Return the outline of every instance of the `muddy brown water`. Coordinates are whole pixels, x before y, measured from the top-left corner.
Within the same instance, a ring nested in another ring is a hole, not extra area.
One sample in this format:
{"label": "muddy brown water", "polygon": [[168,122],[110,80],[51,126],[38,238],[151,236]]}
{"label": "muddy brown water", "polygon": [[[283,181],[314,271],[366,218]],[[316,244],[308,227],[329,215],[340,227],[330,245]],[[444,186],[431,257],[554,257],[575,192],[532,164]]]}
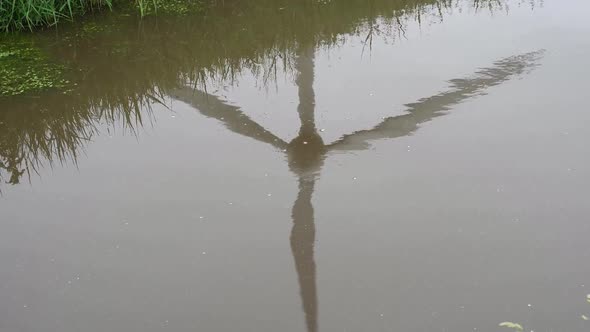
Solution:
{"label": "muddy brown water", "polygon": [[590,207],[587,202],[590,172],[587,94],[590,83],[590,6],[583,0],[509,1],[257,1],[220,3],[204,15],[144,19],[112,13],[24,38],[64,65],[72,87],[0,100],[0,332],[154,331],[501,331],[501,321],[521,323],[527,331],[589,331],[590,325],[581,316],[590,314]]}

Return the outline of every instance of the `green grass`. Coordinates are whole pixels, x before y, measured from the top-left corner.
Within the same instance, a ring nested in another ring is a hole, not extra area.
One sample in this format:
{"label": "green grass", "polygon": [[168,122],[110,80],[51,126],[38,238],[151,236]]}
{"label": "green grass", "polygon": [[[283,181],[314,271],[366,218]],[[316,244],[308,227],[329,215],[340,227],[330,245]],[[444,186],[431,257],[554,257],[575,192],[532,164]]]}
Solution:
{"label": "green grass", "polygon": [[73,19],[74,16],[83,14],[102,7],[112,7],[112,0],[2,0],[0,3],[0,30],[6,31],[15,30],[31,30],[37,27],[44,26],[51,26],[57,24],[60,20],[69,19]]}
{"label": "green grass", "polygon": [[37,28],[53,26],[63,20],[72,20],[77,16],[82,15],[100,9],[105,8],[112,9],[114,5],[130,3],[137,8],[141,16],[153,14],[158,12],[178,14],[184,14],[201,8],[201,4],[200,0],[0,0],[0,31],[8,32],[9,31],[32,30]]}

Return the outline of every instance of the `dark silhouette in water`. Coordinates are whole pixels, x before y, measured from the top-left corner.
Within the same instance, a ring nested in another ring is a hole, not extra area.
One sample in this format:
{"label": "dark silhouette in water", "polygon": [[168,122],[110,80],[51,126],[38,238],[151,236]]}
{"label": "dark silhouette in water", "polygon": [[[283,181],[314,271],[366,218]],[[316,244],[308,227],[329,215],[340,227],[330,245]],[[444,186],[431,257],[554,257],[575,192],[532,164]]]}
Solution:
{"label": "dark silhouette in water", "polygon": [[387,118],[372,129],[362,130],[349,134],[330,144],[324,143],[315,125],[315,96],[313,88],[314,74],[314,47],[300,47],[295,63],[297,73],[296,84],[298,88],[299,104],[297,109],[301,123],[298,136],[288,143],[282,140],[243,114],[238,107],[230,105],[210,94],[187,87],[173,93],[174,98],[192,105],[203,115],[219,120],[231,131],[269,144],[286,153],[290,170],[298,177],[299,191],[292,210],[293,227],[290,238],[291,248],[299,283],[302,302],[308,332],[316,332],[318,328],[318,307],[316,277],[316,266],[314,258],[315,226],[312,199],[316,178],[319,174],[325,158],[331,151],[347,151],[365,149],[369,147],[369,141],[406,136],[416,131],[421,124],[443,115],[454,106],[468,99],[485,93],[486,89],[504,82],[517,75],[526,73],[535,67],[542,56],[544,51],[537,51],[509,57],[499,60],[489,67],[478,70],[472,77],[451,80],[448,90],[407,105],[407,114]]}

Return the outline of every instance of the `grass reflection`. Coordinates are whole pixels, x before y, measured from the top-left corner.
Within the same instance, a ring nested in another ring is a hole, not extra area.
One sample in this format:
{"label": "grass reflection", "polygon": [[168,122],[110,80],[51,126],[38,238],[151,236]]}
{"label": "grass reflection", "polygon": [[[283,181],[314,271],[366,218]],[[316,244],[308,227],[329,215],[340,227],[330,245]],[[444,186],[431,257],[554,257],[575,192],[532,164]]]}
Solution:
{"label": "grass reflection", "polygon": [[14,185],[41,167],[67,161],[75,162],[87,142],[97,135],[99,125],[120,125],[132,130],[142,126],[151,106],[179,88],[188,85],[205,90],[206,81],[233,83],[245,72],[253,73],[264,84],[269,84],[282,72],[294,73],[298,50],[336,47],[351,36],[361,36],[370,48],[373,38],[382,37],[391,40],[402,38],[410,22],[439,22],[455,10],[464,9],[502,11],[508,9],[503,0],[361,0],[320,2],[311,0],[281,1],[268,0],[252,1],[225,0],[224,4],[215,5],[204,15],[163,16],[140,19],[135,15],[108,14],[63,26],[58,30],[21,37],[23,42],[39,49],[42,55],[61,67],[64,75],[59,82],[68,82],[67,87],[38,91],[29,91],[17,96],[0,98],[0,180]]}

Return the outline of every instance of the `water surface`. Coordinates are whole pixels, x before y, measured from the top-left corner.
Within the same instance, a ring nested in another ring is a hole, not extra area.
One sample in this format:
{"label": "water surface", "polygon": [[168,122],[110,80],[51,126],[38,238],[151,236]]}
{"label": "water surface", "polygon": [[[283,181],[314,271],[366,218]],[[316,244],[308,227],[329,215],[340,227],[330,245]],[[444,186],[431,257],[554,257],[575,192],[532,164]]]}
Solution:
{"label": "water surface", "polygon": [[590,325],[580,317],[589,314],[590,207],[585,200],[590,179],[586,91],[590,85],[588,4],[582,0],[548,1],[228,1],[198,16],[138,18],[113,12],[22,39],[64,66],[71,85],[66,89],[0,99],[0,332],[143,331],[500,331],[503,320],[522,323],[528,331],[587,331]]}

